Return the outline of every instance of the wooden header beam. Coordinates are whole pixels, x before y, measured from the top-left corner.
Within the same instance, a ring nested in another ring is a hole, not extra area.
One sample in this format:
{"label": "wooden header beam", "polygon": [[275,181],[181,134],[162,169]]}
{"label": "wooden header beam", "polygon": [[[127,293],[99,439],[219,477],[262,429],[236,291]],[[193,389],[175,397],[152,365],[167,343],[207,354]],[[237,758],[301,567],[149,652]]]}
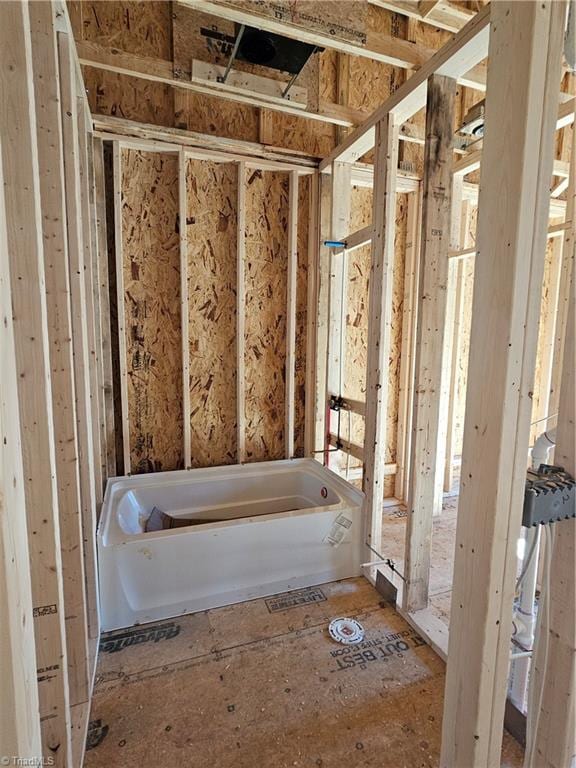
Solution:
{"label": "wooden header beam", "polygon": [[80,65],[162,84],[176,88],[266,109],[304,118],[346,127],[358,125],[365,119],[366,114],[358,110],[331,102],[321,102],[318,111],[307,109],[304,105],[270,96],[265,93],[202,79],[197,76],[193,81],[174,78],[172,63],[167,60],[141,56],[87,41],[76,41]]}

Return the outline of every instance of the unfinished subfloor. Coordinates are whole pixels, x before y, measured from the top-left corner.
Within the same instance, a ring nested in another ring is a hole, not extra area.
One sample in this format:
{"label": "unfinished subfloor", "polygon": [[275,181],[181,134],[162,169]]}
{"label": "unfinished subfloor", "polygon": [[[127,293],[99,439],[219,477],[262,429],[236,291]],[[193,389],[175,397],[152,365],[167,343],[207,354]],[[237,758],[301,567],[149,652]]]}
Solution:
{"label": "unfinished subfloor", "polygon": [[[432,612],[448,626],[450,619],[450,607],[452,591],[458,503],[458,495],[444,496],[441,516],[434,517],[433,524],[429,601]],[[407,513],[404,506],[384,507],[383,514],[381,553],[383,557],[393,560],[395,569],[404,577],[404,557]],[[389,570],[384,566],[384,575],[391,576]]]}
{"label": "unfinished subfloor", "polygon": [[[321,766],[331,768],[362,766],[424,767],[438,765],[445,665],[363,577],[337,582],[112,633],[102,636],[85,763],[86,768],[186,765],[195,768],[280,768],[284,766]],[[366,637],[363,645],[346,647],[331,640],[326,629],[330,619],[339,616],[356,617],[365,627]],[[521,748],[505,733],[502,766],[522,766]]]}

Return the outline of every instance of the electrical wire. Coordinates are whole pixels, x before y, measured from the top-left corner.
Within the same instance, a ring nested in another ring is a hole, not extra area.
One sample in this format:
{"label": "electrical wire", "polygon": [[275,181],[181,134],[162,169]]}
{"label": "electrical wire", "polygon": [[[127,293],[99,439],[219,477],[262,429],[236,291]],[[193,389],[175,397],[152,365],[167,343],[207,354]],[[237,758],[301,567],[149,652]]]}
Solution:
{"label": "electrical wire", "polygon": [[549,421],[557,417],[559,413],[554,413],[556,414],[549,415],[533,422],[531,422],[530,426],[533,426],[540,423]]}

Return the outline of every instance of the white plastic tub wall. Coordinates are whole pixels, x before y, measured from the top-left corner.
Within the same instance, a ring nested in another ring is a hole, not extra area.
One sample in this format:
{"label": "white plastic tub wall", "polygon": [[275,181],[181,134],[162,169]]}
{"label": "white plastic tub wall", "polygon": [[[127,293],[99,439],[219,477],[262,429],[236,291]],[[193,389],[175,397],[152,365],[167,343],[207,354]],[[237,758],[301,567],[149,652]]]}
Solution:
{"label": "white plastic tub wall", "polygon": [[[98,533],[100,603],[102,630],[110,630],[221,606],[254,598],[359,575],[362,549],[362,494],[311,458],[114,478],[108,482]],[[196,518],[209,522],[157,532],[144,532],[146,520],[154,507],[175,517]],[[330,543],[335,534],[341,543]]]}

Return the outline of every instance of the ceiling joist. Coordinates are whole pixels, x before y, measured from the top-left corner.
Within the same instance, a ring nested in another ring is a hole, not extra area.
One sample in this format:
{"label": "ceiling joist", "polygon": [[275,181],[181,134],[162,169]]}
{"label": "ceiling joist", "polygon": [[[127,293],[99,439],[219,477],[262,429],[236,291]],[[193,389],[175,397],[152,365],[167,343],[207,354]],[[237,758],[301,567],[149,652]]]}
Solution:
{"label": "ceiling joist", "polygon": [[[434,55],[435,51],[415,43],[368,29],[353,29],[327,23],[324,28],[321,19],[297,13],[289,3],[273,3],[265,2],[240,4],[235,0],[178,0],[181,5],[234,22],[247,25],[314,45],[370,59],[406,69],[419,69]],[[472,68],[460,78],[461,85],[485,91],[485,71],[483,67]]]}

